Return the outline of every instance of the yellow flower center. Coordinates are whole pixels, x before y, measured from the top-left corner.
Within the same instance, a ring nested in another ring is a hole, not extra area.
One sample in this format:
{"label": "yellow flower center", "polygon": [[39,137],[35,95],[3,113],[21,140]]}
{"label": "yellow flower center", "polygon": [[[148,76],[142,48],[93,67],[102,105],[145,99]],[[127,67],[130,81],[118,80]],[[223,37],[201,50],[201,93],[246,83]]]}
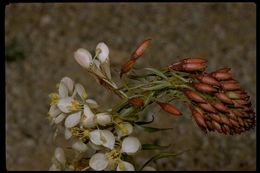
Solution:
{"label": "yellow flower center", "polygon": [[56,105],[58,103],[59,97],[57,93],[51,93],[49,96],[51,100],[51,105]]}
{"label": "yellow flower center", "polygon": [[69,106],[69,110],[71,111],[75,111],[80,109],[81,107],[81,105],[79,101],[75,100],[73,100]]}
{"label": "yellow flower center", "polygon": [[118,149],[112,149],[110,152],[106,153],[106,156],[108,160],[112,160],[115,161],[119,159],[120,153]]}

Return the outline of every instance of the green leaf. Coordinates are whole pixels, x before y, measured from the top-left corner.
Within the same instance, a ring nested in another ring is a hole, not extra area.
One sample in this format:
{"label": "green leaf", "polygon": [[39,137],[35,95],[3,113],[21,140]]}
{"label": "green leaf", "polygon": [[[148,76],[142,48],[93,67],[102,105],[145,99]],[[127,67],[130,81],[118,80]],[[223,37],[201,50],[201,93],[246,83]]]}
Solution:
{"label": "green leaf", "polygon": [[174,128],[157,128],[153,127],[141,126],[135,125],[138,127],[147,132],[151,133],[161,131],[170,130]]}
{"label": "green leaf", "polygon": [[142,150],[148,150],[163,149],[167,148],[171,145],[170,144],[166,146],[162,146],[155,144],[142,144]]}
{"label": "green leaf", "polygon": [[151,86],[152,87],[144,87],[140,89],[142,89],[146,91],[153,90],[158,90],[168,87],[172,86],[171,85],[169,82],[163,81],[157,81],[158,84],[159,82],[159,84]]}
{"label": "green leaf", "polygon": [[166,153],[168,152],[160,153],[155,155],[143,164],[143,166],[138,170],[141,170],[147,165],[151,162],[154,161],[164,158],[175,156],[179,155],[189,150],[185,150],[183,151],[182,151],[178,153]]}
{"label": "green leaf", "polygon": [[152,115],[152,120],[148,121],[143,121],[135,122],[136,125],[140,125],[149,124],[153,122],[154,120],[154,115]]}
{"label": "green leaf", "polygon": [[167,79],[167,77],[160,71],[156,69],[152,68],[146,68],[144,69],[152,72],[152,73],[165,79]]}

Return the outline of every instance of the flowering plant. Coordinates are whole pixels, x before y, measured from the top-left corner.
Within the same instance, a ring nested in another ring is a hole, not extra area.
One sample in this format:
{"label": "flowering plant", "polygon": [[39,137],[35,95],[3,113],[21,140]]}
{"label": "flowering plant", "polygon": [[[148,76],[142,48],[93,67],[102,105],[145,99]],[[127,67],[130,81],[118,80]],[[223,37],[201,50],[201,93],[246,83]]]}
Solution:
{"label": "flowering plant", "polygon": [[146,125],[154,121],[139,121],[141,112],[147,107],[153,104],[157,104],[161,109],[175,116],[182,116],[182,112],[177,107],[170,103],[173,100],[181,100],[191,110],[192,116],[200,129],[205,133],[214,131],[228,135],[239,134],[243,132],[254,128],[256,123],[256,117],[247,93],[240,87],[238,82],[234,79],[230,68],[222,68],[210,73],[205,72],[207,60],[202,58],[186,58],[176,63],[171,64],[167,67],[159,69],[151,68],[133,69],[134,64],[142,55],[151,42],[151,38],[142,42],[132,54],[129,60],[121,66],[120,78],[123,80],[120,85],[113,81],[110,70],[109,49],[106,44],[102,42],[97,45],[94,57],[85,49],[81,48],[74,53],[75,60],[93,76],[97,83],[112,91],[120,97],[122,100],[111,109],[105,110],[94,100],[89,98],[87,93],[82,85],[73,81],[68,77],[63,77],[58,86],[58,93],[50,93],[51,105],[48,115],[52,125],[64,133],[64,138],[70,142],[74,155],[68,156],[62,147],[56,147],[50,170],[115,170],[119,171],[124,170],[128,171],[141,170],[156,170],[148,165],[151,161],[166,157],[174,156],[181,153],[166,153],[164,152],[154,156],[142,165],[137,165],[134,160],[134,155],[141,150],[154,149],[158,149],[168,147],[152,144],[142,144],[140,140],[132,134],[135,128],[140,128],[146,131],[153,132],[163,130],[169,130],[169,128],[161,128],[149,127]]}

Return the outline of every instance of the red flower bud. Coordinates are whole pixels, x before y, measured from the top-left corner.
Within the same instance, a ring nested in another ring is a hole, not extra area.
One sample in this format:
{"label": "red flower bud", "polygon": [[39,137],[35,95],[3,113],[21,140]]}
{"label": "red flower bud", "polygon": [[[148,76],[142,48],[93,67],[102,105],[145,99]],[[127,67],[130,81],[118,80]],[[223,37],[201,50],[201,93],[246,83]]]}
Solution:
{"label": "red flower bud", "polygon": [[205,110],[212,113],[217,113],[217,111],[208,103],[199,103],[199,106]]}
{"label": "red flower bud", "polygon": [[197,75],[197,77],[196,77],[200,82],[214,86],[220,86],[219,82],[215,79],[209,75],[207,74],[200,74],[202,75]]}
{"label": "red flower bud", "polygon": [[202,58],[187,58],[180,61],[187,64],[192,63],[205,63],[208,61],[206,59]]}
{"label": "red flower bud", "polygon": [[128,103],[132,105],[140,107],[144,106],[144,100],[140,98],[136,97],[137,98],[132,98],[128,100]]}
{"label": "red flower bud", "polygon": [[236,121],[232,119],[230,119],[230,123],[231,123],[233,127],[240,127],[237,121]]}
{"label": "red flower bud", "polygon": [[216,114],[209,114],[211,118],[215,121],[220,122],[221,120],[220,115]]}
{"label": "red flower bud", "polygon": [[230,68],[222,68],[217,70],[214,72],[218,72],[223,73],[221,72],[225,73],[230,71],[232,69]]}
{"label": "red flower bud", "polygon": [[228,110],[228,107],[227,107],[223,104],[220,102],[212,102],[211,105],[220,111],[225,112],[229,111]]}
{"label": "red flower bud", "polygon": [[151,42],[151,39],[147,39],[145,40],[140,44],[139,45],[135,51],[133,53],[131,57],[131,59],[135,60],[139,58],[139,57],[143,55],[144,51],[148,46]]}
{"label": "red flower bud", "polygon": [[222,132],[221,125],[217,122],[213,120],[212,123],[213,127],[220,133]]}
{"label": "red flower bud", "polygon": [[188,91],[184,91],[185,95],[193,101],[202,103],[206,103],[206,100],[202,97],[196,92],[191,90],[186,90]]}
{"label": "red flower bud", "polygon": [[179,71],[183,70],[182,65],[182,63],[181,62],[177,62],[177,63],[172,64],[168,66],[168,68],[174,70]]}
{"label": "red flower bud", "polygon": [[135,60],[131,59],[129,60],[123,65],[121,67],[120,77],[122,77],[122,75],[130,71],[135,63]]}
{"label": "red flower bud", "polygon": [[240,87],[238,83],[221,83],[221,85],[224,90],[228,90],[233,91],[231,90],[236,90],[240,89]]}
{"label": "red flower bud", "polygon": [[221,115],[223,116],[219,116],[221,117],[221,121],[225,124],[229,126],[231,126],[231,123],[228,118],[224,115]]}
{"label": "red flower bud", "polygon": [[229,134],[230,132],[230,130],[229,125],[228,127],[225,123],[222,127],[222,129],[225,134]]}
{"label": "red flower bud", "polygon": [[230,92],[226,92],[226,94],[229,98],[234,99],[247,99],[250,97],[248,95],[243,93],[243,95],[241,91],[228,91]]}
{"label": "red flower bud", "polygon": [[201,83],[192,83],[191,85],[197,89],[199,91],[207,93],[217,92],[217,89],[216,89],[210,85],[209,84]]}
{"label": "red flower bud", "polygon": [[165,111],[173,115],[181,116],[182,115],[181,111],[177,109],[174,105],[167,103],[165,103],[157,101],[155,102]]}
{"label": "red flower bud", "polygon": [[199,127],[205,132],[208,132],[206,131],[207,127],[207,126],[204,120],[203,115],[204,114],[200,114],[202,113],[193,107],[191,106],[190,106],[191,112],[192,110],[192,115],[196,122]]}
{"label": "red flower bud", "polygon": [[215,96],[223,102],[225,103],[232,104],[233,104],[233,101],[223,93],[215,93]]}
{"label": "red flower bud", "polygon": [[190,71],[188,72],[195,71],[201,71],[205,70],[206,66],[202,64],[196,63],[191,63],[187,64],[182,64],[182,67],[183,71]]}
{"label": "red flower bud", "polygon": [[215,72],[211,73],[212,76],[218,80],[219,80],[219,81],[232,79],[232,75],[230,73],[226,72]]}

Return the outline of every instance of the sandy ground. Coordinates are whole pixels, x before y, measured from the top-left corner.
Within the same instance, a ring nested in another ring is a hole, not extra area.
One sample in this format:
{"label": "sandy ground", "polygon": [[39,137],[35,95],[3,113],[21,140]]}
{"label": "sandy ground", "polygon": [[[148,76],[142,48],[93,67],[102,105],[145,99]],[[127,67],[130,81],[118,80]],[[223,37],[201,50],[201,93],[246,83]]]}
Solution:
{"label": "sandy ground", "polygon": [[[256,4],[214,4],[198,3],[194,4],[184,3],[146,3],[120,3],[116,4],[110,3],[67,4],[57,3],[29,4],[10,4],[6,7],[5,16],[5,33],[6,45],[15,41],[26,57],[12,62],[6,62],[6,166],[8,170],[48,170],[55,145],[51,142],[53,131],[46,117],[49,107],[48,93],[55,91],[55,85],[64,76],[68,76],[84,85],[90,96],[106,107],[113,106],[119,99],[97,85],[94,81],[73,59],[73,53],[77,48],[81,47],[93,50],[98,42],[103,41],[109,46],[111,53],[111,63],[114,70],[112,75],[117,75],[121,65],[129,56],[139,42],[146,38],[153,38],[152,44],[137,65],[141,67],[161,67],[187,56],[208,58],[208,72],[223,67],[231,67],[236,77],[241,83],[242,87],[247,90],[255,108],[256,93]],[[179,151],[189,148],[192,150],[177,157],[158,161],[152,165],[160,170],[256,170],[256,135],[255,130],[236,136],[226,136],[218,134],[203,134],[191,119],[190,112],[183,107],[185,113],[182,118],[175,118],[161,112],[157,116],[154,125],[158,127],[173,127],[173,131],[151,134],[136,132],[143,142],[159,142],[163,144],[171,143],[171,151]],[[155,153],[143,152],[138,160],[142,162]],[[149,115],[149,111],[145,111],[144,115]]]}

